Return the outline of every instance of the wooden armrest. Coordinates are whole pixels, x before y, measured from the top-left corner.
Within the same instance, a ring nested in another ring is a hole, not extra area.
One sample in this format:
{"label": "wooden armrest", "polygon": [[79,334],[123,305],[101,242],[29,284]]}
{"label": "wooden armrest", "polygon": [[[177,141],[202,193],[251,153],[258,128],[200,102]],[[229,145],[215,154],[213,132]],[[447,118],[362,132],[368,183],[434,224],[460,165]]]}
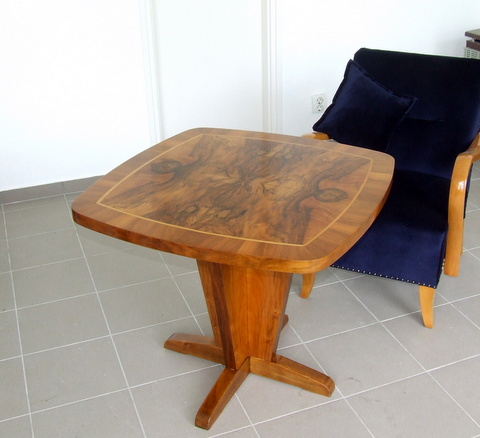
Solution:
{"label": "wooden armrest", "polygon": [[313,132],[311,133],[310,133],[302,135],[302,137],[310,138],[320,140],[326,140],[330,139],[330,136],[328,134],[320,132]]}
{"label": "wooden armrest", "polygon": [[469,154],[472,156],[473,162],[477,161],[480,157],[480,134],[479,132],[469,148],[464,154]]}
{"label": "wooden armrest", "polygon": [[466,151],[458,155],[454,167],[450,187],[448,213],[448,221],[449,227],[447,237],[447,242],[444,272],[448,275],[458,276],[460,262],[460,258],[463,248],[463,231],[464,225],[465,203],[466,198],[468,181],[470,174],[472,164],[480,158],[480,132]]}

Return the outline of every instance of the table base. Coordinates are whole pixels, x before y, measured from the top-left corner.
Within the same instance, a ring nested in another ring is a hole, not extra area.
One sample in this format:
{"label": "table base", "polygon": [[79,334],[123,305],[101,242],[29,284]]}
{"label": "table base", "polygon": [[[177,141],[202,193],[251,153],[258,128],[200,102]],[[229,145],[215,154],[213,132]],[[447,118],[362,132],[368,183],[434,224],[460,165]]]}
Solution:
{"label": "table base", "polygon": [[329,397],[333,393],[335,386],[333,380],[324,374],[280,355],[276,354],[279,336],[281,331],[288,321],[288,317],[284,314],[290,286],[292,274],[245,268],[202,261],[197,261],[213,331],[214,337],[183,334],[174,334],[165,343],[165,348],[225,365],[224,369],[198,411],[195,422],[198,427],[209,429],[250,372],[255,374],[297,386],[303,389]]}

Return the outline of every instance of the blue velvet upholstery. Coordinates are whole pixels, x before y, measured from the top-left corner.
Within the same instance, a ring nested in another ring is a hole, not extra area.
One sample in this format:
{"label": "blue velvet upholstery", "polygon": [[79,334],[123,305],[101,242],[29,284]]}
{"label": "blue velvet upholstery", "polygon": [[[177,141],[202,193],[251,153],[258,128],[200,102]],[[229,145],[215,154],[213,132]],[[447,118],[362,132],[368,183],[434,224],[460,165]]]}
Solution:
{"label": "blue velvet upholstery", "polygon": [[480,125],[480,69],[479,60],[364,49],[360,49],[353,58],[378,81],[396,93],[412,95],[418,98],[417,103],[395,133],[385,151],[395,156],[397,168],[435,175],[450,179],[454,161],[457,155],[465,150],[478,132]]}
{"label": "blue velvet upholstery", "polygon": [[[456,156],[466,150],[480,129],[480,60],[364,49],[360,49],[353,58],[372,78],[397,95],[415,96],[418,101],[390,135],[385,151],[394,156],[396,163],[391,193],[382,211],[366,234],[340,259],[332,266],[414,283],[436,288],[442,271],[448,222],[448,200],[450,179]],[[359,110],[358,119],[363,116]]]}
{"label": "blue velvet upholstery", "polygon": [[437,286],[441,272],[445,249],[446,232],[448,227],[447,216],[449,181],[442,178],[426,176],[419,173],[397,170],[394,176],[391,192],[386,204],[375,222],[356,245],[333,265],[340,268],[433,287]]}
{"label": "blue velvet upholstery", "polygon": [[[355,62],[350,60],[347,65],[343,80],[330,105],[320,119],[313,127],[315,131],[324,132],[337,141],[343,143],[381,151],[385,151],[390,137],[398,125],[409,112],[416,102],[416,97],[397,95],[374,80]],[[357,117],[360,112],[362,117]]]}

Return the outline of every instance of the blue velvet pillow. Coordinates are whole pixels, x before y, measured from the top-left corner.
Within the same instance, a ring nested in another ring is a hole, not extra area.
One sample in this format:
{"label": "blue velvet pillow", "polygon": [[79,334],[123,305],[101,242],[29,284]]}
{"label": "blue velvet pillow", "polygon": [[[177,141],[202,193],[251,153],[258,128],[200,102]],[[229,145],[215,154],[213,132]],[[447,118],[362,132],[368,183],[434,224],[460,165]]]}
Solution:
{"label": "blue velvet pillow", "polygon": [[323,116],[314,124],[313,129],[318,132],[324,132],[338,142],[381,151],[385,151],[390,137],[404,117],[408,114],[417,101],[415,97],[398,95],[389,90],[369,76],[355,61],[350,60],[347,65],[343,80],[333,99],[332,103],[326,110]]}

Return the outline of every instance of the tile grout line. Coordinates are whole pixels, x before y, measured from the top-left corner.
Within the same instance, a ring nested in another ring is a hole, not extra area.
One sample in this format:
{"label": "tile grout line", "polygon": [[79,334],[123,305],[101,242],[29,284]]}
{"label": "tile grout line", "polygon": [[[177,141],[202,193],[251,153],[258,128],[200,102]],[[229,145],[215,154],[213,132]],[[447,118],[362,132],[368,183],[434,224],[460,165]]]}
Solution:
{"label": "tile grout line", "polygon": [[230,431],[224,433],[216,436],[220,436],[225,435],[228,433],[234,432],[234,431],[243,429],[248,427],[252,427],[257,437],[257,438],[261,438],[256,428],[254,423],[252,422],[251,418],[246,409],[241,401],[241,400],[237,393],[235,391],[235,396],[242,409],[248,420],[251,426],[247,426],[243,428]]}
{"label": "tile grout line", "polygon": [[[352,329],[343,331],[343,332],[333,334],[320,338],[323,339],[337,335],[343,333],[354,331],[363,328],[373,326],[377,324],[381,323],[378,319],[351,290],[344,282],[341,278],[337,276],[335,272],[333,272],[334,275],[339,281],[354,297],[373,317],[376,321],[376,322]],[[373,433],[361,417],[355,410],[351,404],[348,400],[348,397],[345,396],[340,389],[336,387],[336,389],[339,393],[340,399],[346,402],[349,408],[364,427],[367,432],[369,433],[372,438],[375,438]],[[315,341],[314,340],[304,341],[300,335],[296,331],[292,325],[290,326],[296,335],[301,341],[307,350],[310,355],[318,365],[323,372],[325,372],[323,367],[316,358],[310,349],[307,344]],[[333,400],[329,403],[332,403],[338,400]],[[313,410],[313,407],[308,408]],[[325,286],[323,283],[321,287]]]}
{"label": "tile grout line", "polygon": [[20,352],[20,357],[22,368],[24,386],[27,405],[27,414],[29,418],[30,430],[33,438],[34,438],[34,433],[30,400],[26,373],[26,369],[24,356],[22,339],[18,312],[16,295],[15,290],[15,285],[13,279],[13,275],[10,252],[10,248],[6,223],[4,208],[3,204],[1,205],[2,209],[3,225],[5,233],[5,238],[7,250],[8,260],[10,279],[12,287],[12,291],[15,316],[16,320],[16,324],[17,334]]}
{"label": "tile grout line", "polygon": [[[191,315],[186,317],[184,317],[143,326],[117,332],[107,333],[106,335],[98,336],[74,342],[60,345],[26,353],[23,353],[23,356],[26,357],[46,352],[53,351],[72,346],[84,344],[89,342],[94,341],[105,339],[116,336],[130,333],[158,326],[165,324],[171,324],[169,323],[190,319]],[[0,359],[0,363],[10,359],[16,358],[20,358],[22,356],[20,355],[4,359]],[[95,295],[95,292],[88,294],[89,295]],[[155,380],[149,383],[155,382]],[[64,300],[68,300],[68,298]]]}
{"label": "tile grout line", "polygon": [[479,260],[480,260],[480,256],[477,256],[470,251],[474,250],[480,248],[480,247],[476,247],[478,248],[471,248],[467,250],[464,251],[467,252],[476,259]]}
{"label": "tile grout line", "polygon": [[464,407],[454,398],[452,394],[451,395],[438,380],[437,380],[429,371],[428,374],[435,382],[448,397],[459,407],[462,412],[476,424],[479,429],[480,429],[480,423],[474,419]]}
{"label": "tile grout line", "polygon": [[363,419],[357,412],[352,405],[349,400],[347,396],[344,400],[347,404],[350,409],[354,414],[355,416],[365,428],[372,438],[375,438],[375,436]]}
{"label": "tile grout line", "polygon": [[[344,395],[340,389],[335,384],[335,388],[338,392],[340,396],[340,400],[344,400],[354,414],[365,428],[372,438],[375,438],[373,434],[366,424],[357,412],[353,408]],[[300,336],[297,332],[292,325],[289,325],[304,346],[310,355],[317,364],[323,373],[327,372],[317,359],[308,346],[307,343],[312,341],[305,342]],[[339,400],[331,400],[332,403]],[[316,406],[317,407],[323,405],[323,403]],[[312,409],[315,407],[309,407]]]}
{"label": "tile grout line", "polygon": [[458,300],[449,304],[456,310],[465,318],[478,329],[480,330],[480,326],[474,322],[474,321],[463,312],[454,305],[464,300]]}
{"label": "tile grout line", "polygon": [[[169,321],[165,321],[158,323],[121,331],[110,334],[108,332],[106,335],[98,336],[92,338],[84,339],[80,341],[72,342],[68,344],[64,344],[58,345],[54,347],[45,348],[41,350],[32,351],[28,353],[23,353],[24,357],[32,356],[37,354],[44,353],[51,351],[59,350],[63,348],[72,347],[76,345],[80,345],[85,344],[92,341],[97,341],[103,339],[107,339],[111,336],[123,335],[124,334],[162,325],[163,324],[169,324],[173,322],[185,320],[192,318],[189,316],[183,318],[173,319]],[[21,355],[14,356],[4,359],[0,359],[0,363],[12,359],[17,359],[21,357]],[[95,295],[94,291],[93,293],[87,295]]]}
{"label": "tile grout line", "polygon": [[[417,363],[424,372],[417,374],[418,375],[422,375],[427,370],[423,366],[403,344],[396,338],[386,326],[383,322],[393,319],[397,319],[398,317],[385,320],[380,320],[363,302],[346,283],[342,279],[342,283],[358,301],[375,319],[382,328],[400,345],[402,349],[406,351],[409,356]],[[358,412],[354,408],[348,399],[352,396],[357,394],[352,394],[344,399],[351,410],[371,435],[374,438],[374,434],[366,424]],[[391,385],[399,381],[414,377],[415,375],[404,378],[397,381],[389,382],[387,384],[379,386],[379,387]],[[377,388],[369,388],[368,391],[371,391]],[[402,315],[401,317],[406,316]]]}
{"label": "tile grout line", "polygon": [[29,266],[15,269],[11,269],[12,273],[25,271],[31,269],[39,268],[52,265],[59,264],[66,262],[69,262],[79,260],[84,260],[84,257],[73,257],[75,258],[70,258],[58,261],[54,261],[40,264],[38,265]]}
{"label": "tile grout line", "polygon": [[244,430],[248,430],[246,429],[252,428],[257,438],[260,438],[260,436],[257,431],[254,425],[249,425],[251,426],[246,426],[236,429],[231,430],[217,434],[209,436],[208,438],[219,438],[224,437],[231,434],[231,433],[235,433]]}
{"label": "tile grout line", "polygon": [[[391,331],[382,323],[381,323],[384,328],[395,340],[425,372],[408,377],[411,378],[424,374],[428,375],[441,389],[460,409],[465,415],[469,418],[480,428],[480,424],[476,421],[474,419],[467,411],[440,383],[433,375],[433,371],[451,366],[452,364],[460,362],[458,361],[440,366],[432,369],[428,369],[418,360],[415,357]],[[451,303],[447,303],[443,305],[449,305],[454,308],[455,308]],[[462,359],[462,361],[466,360],[469,358]],[[389,384],[396,383],[394,382],[390,382]]]}
{"label": "tile grout line", "polygon": [[[29,239],[33,237],[42,236],[49,234],[56,233],[64,231],[73,230],[76,228],[74,227],[64,227],[62,228],[58,228],[53,230],[38,232],[40,233],[35,233],[26,235],[18,236],[10,238],[11,241],[19,240],[24,239]],[[54,262],[49,262],[52,263]]]}
{"label": "tile grout line", "polygon": [[[121,389],[115,390],[93,396],[80,399],[44,408],[39,409],[33,412],[33,414],[38,414],[62,408],[67,406],[71,406],[76,404],[98,399],[100,398],[109,396],[113,394],[117,394],[122,392],[127,391],[127,388],[123,388]],[[17,417],[12,418],[18,418],[22,416]]]}
{"label": "tile grout line", "polygon": [[[445,368],[455,364],[461,362],[480,356],[480,354],[475,355],[456,361],[448,363],[429,369],[425,367],[393,333],[385,326],[384,322],[400,318],[410,314],[405,314],[392,318],[380,321],[379,321],[381,325],[390,335],[425,372],[410,376],[400,380],[399,381],[414,377],[418,375],[425,374],[432,378],[435,382],[448,396],[476,425],[480,427],[480,424],[476,421],[473,418],[463,407],[435,378],[432,373],[433,372],[439,369]],[[435,308],[450,306],[456,310],[471,323],[478,328],[480,327],[453,305],[456,302],[462,301],[471,297],[456,300],[452,302],[439,293],[447,302],[436,305]],[[397,383],[396,381],[394,382],[390,382],[384,385],[378,387],[387,386],[393,383]],[[363,392],[366,392],[377,388],[371,388]],[[352,396],[361,393],[361,392],[357,393]],[[411,314],[419,312],[412,312]],[[474,295],[478,297],[478,294]]]}
{"label": "tile grout line", "polygon": [[[187,307],[189,311],[201,333],[201,334],[205,336],[205,333],[199,323],[196,316],[192,310],[181,289],[176,280],[175,276],[173,276],[170,269],[168,265],[165,261],[161,252],[159,250],[158,253],[161,259],[165,265],[176,287]],[[194,271],[197,272],[199,271]]]}
{"label": "tile grout line", "polygon": [[[75,404],[97,399],[108,396],[113,394],[117,394],[123,392],[129,392],[129,389],[134,389],[164,381],[180,376],[183,376],[206,370],[218,366],[218,364],[212,364],[212,365],[202,368],[182,373],[176,375],[153,380],[134,385],[128,385],[128,387],[118,389],[95,395],[72,401],[66,402],[61,404],[40,409],[33,412],[33,414],[36,414],[57,409],[67,406],[70,406]],[[0,421],[0,422],[7,421],[14,418],[18,418],[26,416],[28,414],[24,414],[18,416],[5,419]],[[108,335],[102,338],[107,339],[109,336]],[[92,340],[90,340],[83,342],[88,342]]]}
{"label": "tile grout line", "polygon": [[[21,310],[44,305],[75,299],[86,296],[98,294],[102,294],[119,290],[127,288],[134,286],[144,285],[157,282],[164,279],[168,278],[170,277],[162,277],[157,279],[149,280],[138,282],[98,291],[95,290],[93,291],[56,299],[40,302],[35,304],[31,304],[17,307]],[[183,317],[181,318],[176,318],[168,321],[164,321],[160,323],[156,323],[148,325],[143,327],[153,326],[158,324],[180,320],[187,318]],[[126,332],[136,329],[130,329],[113,333],[116,334]],[[65,261],[77,260],[81,260],[86,261],[83,257],[75,259],[67,260]],[[197,316],[202,315],[207,313],[205,312],[197,315]],[[51,264],[46,265],[41,266],[47,266]],[[55,262],[58,263],[63,263],[61,262]]]}
{"label": "tile grout line", "polygon": [[[321,406],[334,403],[341,401],[345,401],[349,406],[357,417],[370,433],[373,438],[374,436],[373,434],[365,424],[363,420],[355,410],[350,406],[349,399],[354,397],[374,391],[378,389],[387,387],[391,385],[406,381],[423,375],[429,375],[428,371],[423,373],[423,371],[418,373],[405,377],[398,379],[360,391],[350,394],[346,396],[342,395],[340,398],[336,399],[327,400],[326,402],[296,410],[285,414],[280,415],[264,420],[259,421],[253,424],[255,425],[264,424],[278,419],[283,418],[303,412],[315,409]],[[450,398],[452,396],[442,388],[448,394]]]}
{"label": "tile grout line", "polygon": [[[109,338],[111,342],[126,385],[126,388],[128,392],[142,433],[144,438],[147,438],[145,430],[134,398],[127,377],[114,339],[112,333],[103,305],[101,301],[99,293],[93,277],[89,262],[87,258],[80,238],[76,227],[74,227],[77,238],[79,244],[84,258],[96,293],[96,297],[100,307],[107,329]],[[64,194],[67,205],[69,205],[65,195]]]}

